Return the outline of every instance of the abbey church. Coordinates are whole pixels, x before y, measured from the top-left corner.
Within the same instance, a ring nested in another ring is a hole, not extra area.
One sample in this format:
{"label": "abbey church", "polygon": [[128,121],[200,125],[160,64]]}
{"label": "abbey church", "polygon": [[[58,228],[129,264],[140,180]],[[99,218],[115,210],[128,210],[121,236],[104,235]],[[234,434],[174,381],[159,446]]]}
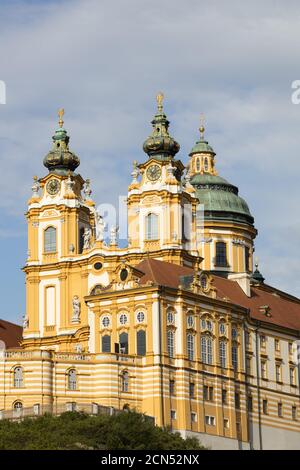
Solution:
{"label": "abbey church", "polygon": [[43,160],[46,175],[34,178],[26,215],[28,224],[28,258],[23,269],[26,277],[26,313],[20,345],[0,351],[0,418],[91,408],[95,414],[102,405],[112,410],[133,409],[153,417],[157,425],[170,427],[184,436],[196,436],[203,444],[215,449],[300,449],[300,408],[298,355],[300,331],[300,300],[267,284],[254,259],[254,241],[257,234],[253,216],[237,187],[218,175],[215,151],[206,139],[204,126],[200,126],[200,136],[183,162],[177,158],[180,146],[169,132],[169,123],[163,107],[163,95],[159,93],[151,134],[144,142],[140,162],[134,162],[127,198],[128,235],[127,246],[119,246],[117,224],[106,227],[104,215],[99,212],[91,196],[91,182],[78,173],[79,157],[69,149],[69,137],[64,127],[63,110],[59,111],[59,125],[53,137],[52,148]]}

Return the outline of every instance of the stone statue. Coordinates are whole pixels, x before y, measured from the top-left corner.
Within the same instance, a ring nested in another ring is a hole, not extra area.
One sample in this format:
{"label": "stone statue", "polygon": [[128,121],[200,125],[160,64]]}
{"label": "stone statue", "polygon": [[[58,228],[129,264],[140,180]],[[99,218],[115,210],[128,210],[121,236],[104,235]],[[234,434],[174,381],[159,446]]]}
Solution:
{"label": "stone statue", "polygon": [[23,329],[25,329],[29,327],[29,320],[27,316],[25,314],[23,317]]}
{"label": "stone statue", "polygon": [[117,236],[119,229],[119,228],[113,225],[110,230],[110,245],[117,245]]}
{"label": "stone statue", "polygon": [[106,228],[106,224],[104,223],[103,218],[99,212],[97,210],[95,213],[96,231],[96,240],[99,241],[103,241],[104,237],[104,232]]}
{"label": "stone statue", "polygon": [[39,198],[39,193],[40,185],[38,181],[38,177],[36,176],[33,177],[34,182],[32,188],[31,187],[32,191],[32,198]]}
{"label": "stone statue", "polygon": [[90,228],[88,227],[87,226],[84,230],[83,239],[83,249],[89,249],[91,244],[91,240],[92,232]]}
{"label": "stone statue", "polygon": [[83,191],[85,195],[85,200],[89,200],[92,198],[90,198],[92,191],[90,185],[90,180],[88,179],[86,179],[85,184],[84,190]]}
{"label": "stone statue", "polygon": [[76,323],[80,322],[80,318],[81,306],[79,298],[77,295],[74,295],[72,301],[73,310],[72,323]]}

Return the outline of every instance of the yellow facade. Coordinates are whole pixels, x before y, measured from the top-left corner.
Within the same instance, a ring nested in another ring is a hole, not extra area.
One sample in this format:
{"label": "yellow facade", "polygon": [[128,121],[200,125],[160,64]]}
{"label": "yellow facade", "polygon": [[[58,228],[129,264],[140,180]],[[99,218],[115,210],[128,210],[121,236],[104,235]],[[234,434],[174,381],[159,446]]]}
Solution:
{"label": "yellow facade", "polygon": [[[128,190],[128,247],[120,248],[117,242],[117,230],[112,226],[109,241],[104,240],[103,223],[90,196],[90,184],[73,171],[79,163],[68,147],[68,138],[61,124],[54,138],[54,149],[47,157],[48,175],[34,182],[32,198],[28,202],[28,258],[25,266],[27,303],[22,348],[4,352],[0,362],[0,408],[3,416],[18,404],[25,410],[39,405],[41,410],[57,410],[68,404],[96,404],[120,408],[129,407],[154,417],[159,426],[169,426],[185,435],[194,434],[213,447],[236,448],[263,447],[277,431],[291,433],[290,443],[298,439],[300,429],[297,415],[299,407],[298,371],[288,350],[297,337],[297,332],[261,322],[259,326],[250,318],[248,309],[238,305],[217,292],[211,272],[215,271],[215,243],[226,240],[233,285],[249,282],[253,255],[253,241],[257,233],[253,224],[240,221],[205,219],[202,224],[197,215],[199,201],[191,178],[199,172],[216,175],[213,154],[193,153],[185,182],[183,178],[184,165],[173,157],[180,147],[168,134],[168,122],[158,98],[158,110],[153,123],[153,132],[144,145],[149,156],[145,163],[134,165],[133,178]],[[275,354],[283,369],[282,383],[274,379],[274,367],[270,368],[267,380],[257,377],[265,352],[258,350],[258,338],[262,331],[269,343],[276,339],[281,343],[282,352],[270,350],[267,355],[268,361]],[[295,366],[295,383],[291,386],[287,363]],[[244,248],[249,245],[249,266],[245,266]],[[283,403],[284,417],[276,415],[278,402]],[[263,399],[268,401],[268,413],[262,413]],[[21,368],[21,379],[16,379],[16,369]],[[173,278],[178,271],[179,281],[175,286]],[[165,268],[165,282],[159,282]],[[260,437],[262,427],[266,436]]]}

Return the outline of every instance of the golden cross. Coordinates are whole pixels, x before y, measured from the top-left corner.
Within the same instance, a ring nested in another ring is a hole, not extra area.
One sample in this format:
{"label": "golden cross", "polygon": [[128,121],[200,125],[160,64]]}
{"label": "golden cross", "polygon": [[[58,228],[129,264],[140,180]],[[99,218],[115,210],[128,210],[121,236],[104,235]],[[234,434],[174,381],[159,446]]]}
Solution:
{"label": "golden cross", "polygon": [[200,116],[200,125],[199,132],[200,130],[201,139],[205,138],[204,137],[205,126],[204,128],[205,118],[204,113],[201,113]]}
{"label": "golden cross", "polygon": [[62,119],[64,115],[64,110],[62,107],[61,110],[60,108],[58,112],[59,120],[59,126],[62,127],[64,123],[63,119]]}
{"label": "golden cross", "polygon": [[158,108],[160,110],[162,110],[163,104],[164,94],[161,92],[159,92],[156,97]]}

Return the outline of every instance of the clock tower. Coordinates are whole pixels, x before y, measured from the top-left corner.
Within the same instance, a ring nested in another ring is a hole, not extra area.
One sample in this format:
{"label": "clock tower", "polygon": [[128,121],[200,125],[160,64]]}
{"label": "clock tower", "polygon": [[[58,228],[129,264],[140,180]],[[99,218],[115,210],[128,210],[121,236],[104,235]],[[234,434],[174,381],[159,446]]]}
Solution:
{"label": "clock tower", "polygon": [[133,179],[129,187],[128,200],[128,227],[129,247],[133,249],[139,249],[156,257],[162,256],[162,250],[188,250],[192,255],[197,256],[196,244],[196,214],[197,200],[195,196],[195,191],[189,181],[183,179],[184,166],[180,160],[174,158],[180,148],[179,144],[169,134],[169,122],[163,109],[163,96],[160,92],[157,96],[157,111],[152,121],[153,133],[144,141],[143,149],[148,156],[147,161],[140,164],[134,163],[134,168],[132,173]]}
{"label": "clock tower", "polygon": [[[53,137],[53,146],[42,162],[49,171],[47,175],[39,179],[35,176],[32,188],[32,195],[28,203],[27,219],[28,223],[28,257],[24,270],[26,274],[26,287],[27,309],[26,327],[23,338],[25,347],[38,346],[52,347],[55,342],[56,349],[62,342],[61,347],[66,348],[65,342],[70,343],[70,335],[74,335],[76,323],[76,330],[87,323],[87,311],[84,303],[80,300],[86,292],[87,277],[81,265],[86,252],[86,248],[93,242],[94,235],[95,215],[94,204],[90,198],[89,180],[84,181],[82,177],[75,172],[80,163],[79,159],[69,148],[69,137],[63,126],[63,110],[59,110],[59,126]],[[75,315],[76,302],[81,302],[81,315]]]}

